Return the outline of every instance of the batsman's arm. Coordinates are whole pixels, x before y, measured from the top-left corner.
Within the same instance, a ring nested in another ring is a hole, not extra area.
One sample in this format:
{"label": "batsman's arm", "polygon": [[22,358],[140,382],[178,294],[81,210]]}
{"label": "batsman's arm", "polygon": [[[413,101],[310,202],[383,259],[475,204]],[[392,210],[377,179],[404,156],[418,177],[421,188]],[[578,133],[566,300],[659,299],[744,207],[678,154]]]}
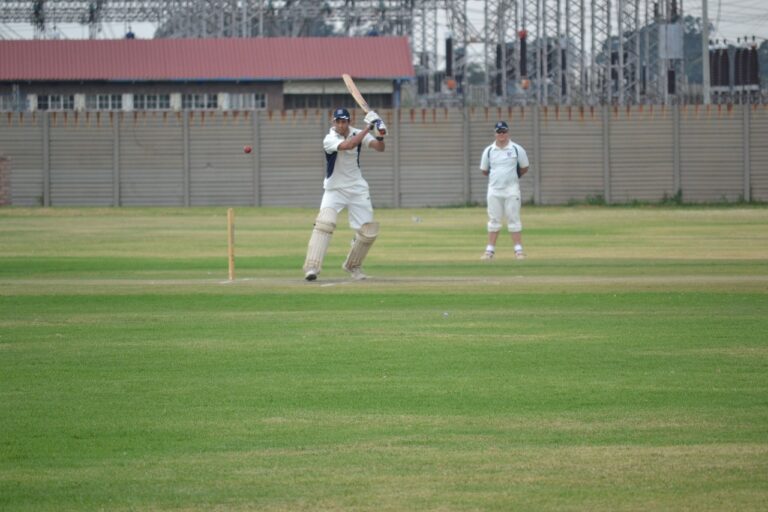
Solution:
{"label": "batsman's arm", "polygon": [[351,138],[346,139],[339,144],[338,150],[347,150],[352,149],[360,145],[365,137],[369,132],[369,128],[367,126],[362,130],[361,130]]}
{"label": "batsman's arm", "polygon": [[373,149],[378,152],[383,152],[385,149],[385,143],[383,137],[381,139],[377,138],[373,140],[369,143],[368,147]]}

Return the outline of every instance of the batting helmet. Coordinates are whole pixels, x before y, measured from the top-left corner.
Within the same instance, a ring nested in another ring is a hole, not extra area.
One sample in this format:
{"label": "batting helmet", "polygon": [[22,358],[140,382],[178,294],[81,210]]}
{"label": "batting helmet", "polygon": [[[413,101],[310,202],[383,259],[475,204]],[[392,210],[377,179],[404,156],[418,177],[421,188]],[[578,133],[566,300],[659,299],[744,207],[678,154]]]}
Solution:
{"label": "batting helmet", "polygon": [[350,118],[350,114],[348,110],[344,108],[338,108],[334,111],[333,116],[333,120],[340,119],[344,119],[349,120]]}

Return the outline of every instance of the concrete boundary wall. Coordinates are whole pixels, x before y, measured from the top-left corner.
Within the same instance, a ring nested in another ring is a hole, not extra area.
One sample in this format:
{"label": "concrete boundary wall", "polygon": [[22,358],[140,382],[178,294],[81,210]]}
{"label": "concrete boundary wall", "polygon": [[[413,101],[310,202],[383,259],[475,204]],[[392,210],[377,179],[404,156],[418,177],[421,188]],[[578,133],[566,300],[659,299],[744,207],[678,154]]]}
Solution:
{"label": "concrete boundary wall", "polygon": [[10,189],[10,173],[9,162],[7,158],[0,156],[0,206],[7,206],[11,204]]}
{"label": "concrete boundary wall", "polygon": [[[657,202],[675,198],[687,203],[709,202],[768,201],[768,106],[643,106],[629,107],[484,107],[460,109],[423,108],[380,111],[390,130],[385,153],[363,150],[360,159],[376,207],[435,207],[485,203],[486,181],[478,169],[482,149],[494,141],[493,125],[500,119],[510,123],[512,139],[527,148],[532,170],[521,182],[524,200],[540,204]],[[319,204],[326,163],[320,142],[330,128],[329,112],[314,109],[289,111],[179,112],[0,113],[0,158],[5,158],[5,203],[20,206],[230,206],[237,205],[315,207]],[[363,112],[353,111],[353,125],[361,124]],[[242,150],[247,144],[254,148],[250,154]]]}

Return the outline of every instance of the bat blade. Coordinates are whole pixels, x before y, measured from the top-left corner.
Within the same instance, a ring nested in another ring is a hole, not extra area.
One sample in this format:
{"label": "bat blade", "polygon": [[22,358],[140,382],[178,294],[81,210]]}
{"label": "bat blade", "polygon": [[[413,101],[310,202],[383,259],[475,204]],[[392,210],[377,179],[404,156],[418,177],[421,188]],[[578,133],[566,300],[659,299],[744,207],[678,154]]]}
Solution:
{"label": "bat blade", "polygon": [[367,113],[371,110],[369,106],[362,95],[354,82],[352,78],[349,74],[343,74],[342,78],[349,92],[353,97],[362,110]]}

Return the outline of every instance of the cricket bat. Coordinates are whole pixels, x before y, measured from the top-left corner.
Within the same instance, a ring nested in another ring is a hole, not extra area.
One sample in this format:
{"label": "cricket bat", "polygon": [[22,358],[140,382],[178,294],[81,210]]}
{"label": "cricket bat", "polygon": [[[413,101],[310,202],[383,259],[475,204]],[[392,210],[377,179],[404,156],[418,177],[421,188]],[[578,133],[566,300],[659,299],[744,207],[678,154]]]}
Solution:
{"label": "cricket bat", "polygon": [[371,109],[358,89],[351,76],[345,73],[341,76],[349,92],[353,97],[362,110],[367,114]]}
{"label": "cricket bat", "polygon": [[[342,74],[342,78],[349,92],[353,97],[361,109],[367,114],[371,110],[368,104],[360,92],[351,76],[345,73],[346,74]],[[386,133],[386,130],[381,130],[382,135]]]}

